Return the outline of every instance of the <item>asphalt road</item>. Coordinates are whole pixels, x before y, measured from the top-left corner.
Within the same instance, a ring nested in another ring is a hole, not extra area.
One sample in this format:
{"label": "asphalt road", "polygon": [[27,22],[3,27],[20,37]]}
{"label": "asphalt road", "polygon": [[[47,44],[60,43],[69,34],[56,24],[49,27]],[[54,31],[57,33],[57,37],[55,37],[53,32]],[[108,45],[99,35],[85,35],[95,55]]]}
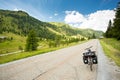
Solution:
{"label": "asphalt road", "polygon": [[[110,61],[106,58],[105,55],[104,55],[101,47],[98,40],[92,40],[79,45],[73,46],[68,48],[61,49],[56,51],[50,52],[45,54],[37,55],[37,56],[29,57],[29,58],[21,59],[21,60],[19,60],[5,64],[0,65],[0,80],[120,80],[119,75],[120,75],[119,68],[112,64],[113,67],[114,67],[114,69],[112,67],[109,67],[109,69],[108,70],[106,70],[107,68],[105,68],[106,67],[105,64],[107,63],[109,65],[112,65],[108,63]],[[99,64],[98,65],[93,65],[93,71],[90,71],[89,65],[86,65],[83,63],[83,60],[82,60],[82,53],[86,51],[84,49],[90,46],[94,46],[92,47],[92,50],[96,51],[96,53],[98,55],[98,58],[99,58],[98,61],[99,61]],[[114,73],[110,75],[109,74],[112,73],[112,70],[114,71]],[[114,78],[111,78],[111,75],[114,76]],[[108,74],[107,71],[109,71],[110,73]],[[101,57],[103,57],[102,59]],[[103,67],[102,65],[104,65]],[[109,70],[111,70],[111,72]],[[105,76],[106,78],[104,78]],[[104,60],[105,60],[105,63]],[[108,62],[107,61],[108,60]]]}

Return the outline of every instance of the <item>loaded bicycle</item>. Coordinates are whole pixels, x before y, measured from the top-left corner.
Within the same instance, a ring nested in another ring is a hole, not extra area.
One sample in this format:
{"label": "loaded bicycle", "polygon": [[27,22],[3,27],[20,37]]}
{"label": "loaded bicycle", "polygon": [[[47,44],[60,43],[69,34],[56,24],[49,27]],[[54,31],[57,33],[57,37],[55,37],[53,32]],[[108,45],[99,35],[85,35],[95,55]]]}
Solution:
{"label": "loaded bicycle", "polygon": [[93,64],[97,64],[98,63],[96,54],[94,53],[96,52],[91,50],[92,46],[89,46],[91,47],[84,49],[88,51],[84,53],[83,54],[83,60],[84,64],[86,64],[90,65],[90,70],[92,71],[93,70],[92,67]]}

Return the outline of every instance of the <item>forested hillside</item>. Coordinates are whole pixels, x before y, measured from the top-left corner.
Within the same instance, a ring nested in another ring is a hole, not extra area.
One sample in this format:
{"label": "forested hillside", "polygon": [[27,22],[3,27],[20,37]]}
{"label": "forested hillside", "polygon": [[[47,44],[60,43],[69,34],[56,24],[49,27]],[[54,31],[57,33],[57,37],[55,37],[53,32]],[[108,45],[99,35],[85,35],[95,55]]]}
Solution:
{"label": "forested hillside", "polygon": [[50,22],[43,22],[39,20],[36,19],[25,12],[23,11],[14,11],[4,10],[0,10],[0,34],[2,34],[4,32],[10,32],[24,36],[26,36],[29,32],[29,30],[34,29],[36,32],[38,37],[43,38],[49,39],[53,39],[54,40],[57,35],[64,36],[75,36],[77,35],[87,37],[92,37],[94,33],[96,37],[100,37],[103,33],[102,31],[96,31],[89,29],[84,29],[74,28],[64,23]]}

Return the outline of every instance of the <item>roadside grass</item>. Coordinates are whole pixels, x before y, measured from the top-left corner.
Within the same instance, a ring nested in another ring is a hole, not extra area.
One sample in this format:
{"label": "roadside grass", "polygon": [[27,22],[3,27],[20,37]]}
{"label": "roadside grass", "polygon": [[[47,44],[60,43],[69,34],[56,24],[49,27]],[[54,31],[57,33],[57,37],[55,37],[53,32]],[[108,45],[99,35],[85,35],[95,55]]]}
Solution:
{"label": "roadside grass", "polygon": [[107,39],[106,37],[105,39],[101,39],[100,42],[106,55],[110,58],[120,67],[120,41],[114,40],[116,39],[109,38]]}
{"label": "roadside grass", "polygon": [[4,56],[0,56],[0,64],[1,64],[13,61],[24,58],[37,55],[40,54],[42,54],[48,52],[53,51],[67,47],[68,47],[79,44],[86,42],[87,42],[87,40],[85,41],[81,41],[78,43],[72,43],[68,45],[62,46],[62,45],[58,47],[54,47],[50,48],[46,46],[37,50],[38,51],[24,52],[13,54],[8,55]]}
{"label": "roadside grass", "polygon": [[114,48],[120,51],[120,41],[117,40],[113,38],[104,38],[103,40],[106,44],[110,45]]}
{"label": "roadside grass", "polygon": [[0,56],[0,64],[12,61],[24,58],[32,56],[39,54],[43,54],[43,53],[52,51],[60,48],[51,48],[49,49],[45,49],[34,51],[28,52],[24,52],[13,54],[8,55],[4,56]]}

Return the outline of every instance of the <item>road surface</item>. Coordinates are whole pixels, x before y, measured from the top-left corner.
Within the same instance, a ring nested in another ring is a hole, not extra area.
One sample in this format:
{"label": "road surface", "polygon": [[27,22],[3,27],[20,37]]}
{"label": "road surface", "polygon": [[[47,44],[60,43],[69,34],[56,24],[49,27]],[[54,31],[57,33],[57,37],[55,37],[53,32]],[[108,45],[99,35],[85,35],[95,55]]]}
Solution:
{"label": "road surface", "polygon": [[[39,55],[23,59],[12,62],[5,64],[0,65],[0,80],[120,80],[119,75],[120,75],[119,68],[113,65],[107,70],[106,69],[107,69],[105,64],[109,62],[106,61],[108,60],[103,53],[103,52],[98,40],[92,40],[85,43],[78,45],[67,48],[62,49],[55,51],[44,54]],[[88,46],[93,46],[92,49],[92,50],[96,51],[97,54],[100,59],[98,59],[99,63],[98,65],[93,65],[93,71],[90,71],[89,66],[84,64],[82,58],[82,53],[83,53],[85,48],[90,47]],[[110,75],[105,71],[107,71],[110,70],[114,77],[112,78],[111,79],[111,74]],[[112,69],[115,72],[113,73],[112,73]],[[114,67],[114,69],[111,68]],[[103,57],[105,58],[100,58]],[[110,65],[112,64],[107,64]],[[105,63],[104,61],[105,59]],[[102,63],[103,61],[103,65]],[[107,78],[104,78],[105,77]]]}

